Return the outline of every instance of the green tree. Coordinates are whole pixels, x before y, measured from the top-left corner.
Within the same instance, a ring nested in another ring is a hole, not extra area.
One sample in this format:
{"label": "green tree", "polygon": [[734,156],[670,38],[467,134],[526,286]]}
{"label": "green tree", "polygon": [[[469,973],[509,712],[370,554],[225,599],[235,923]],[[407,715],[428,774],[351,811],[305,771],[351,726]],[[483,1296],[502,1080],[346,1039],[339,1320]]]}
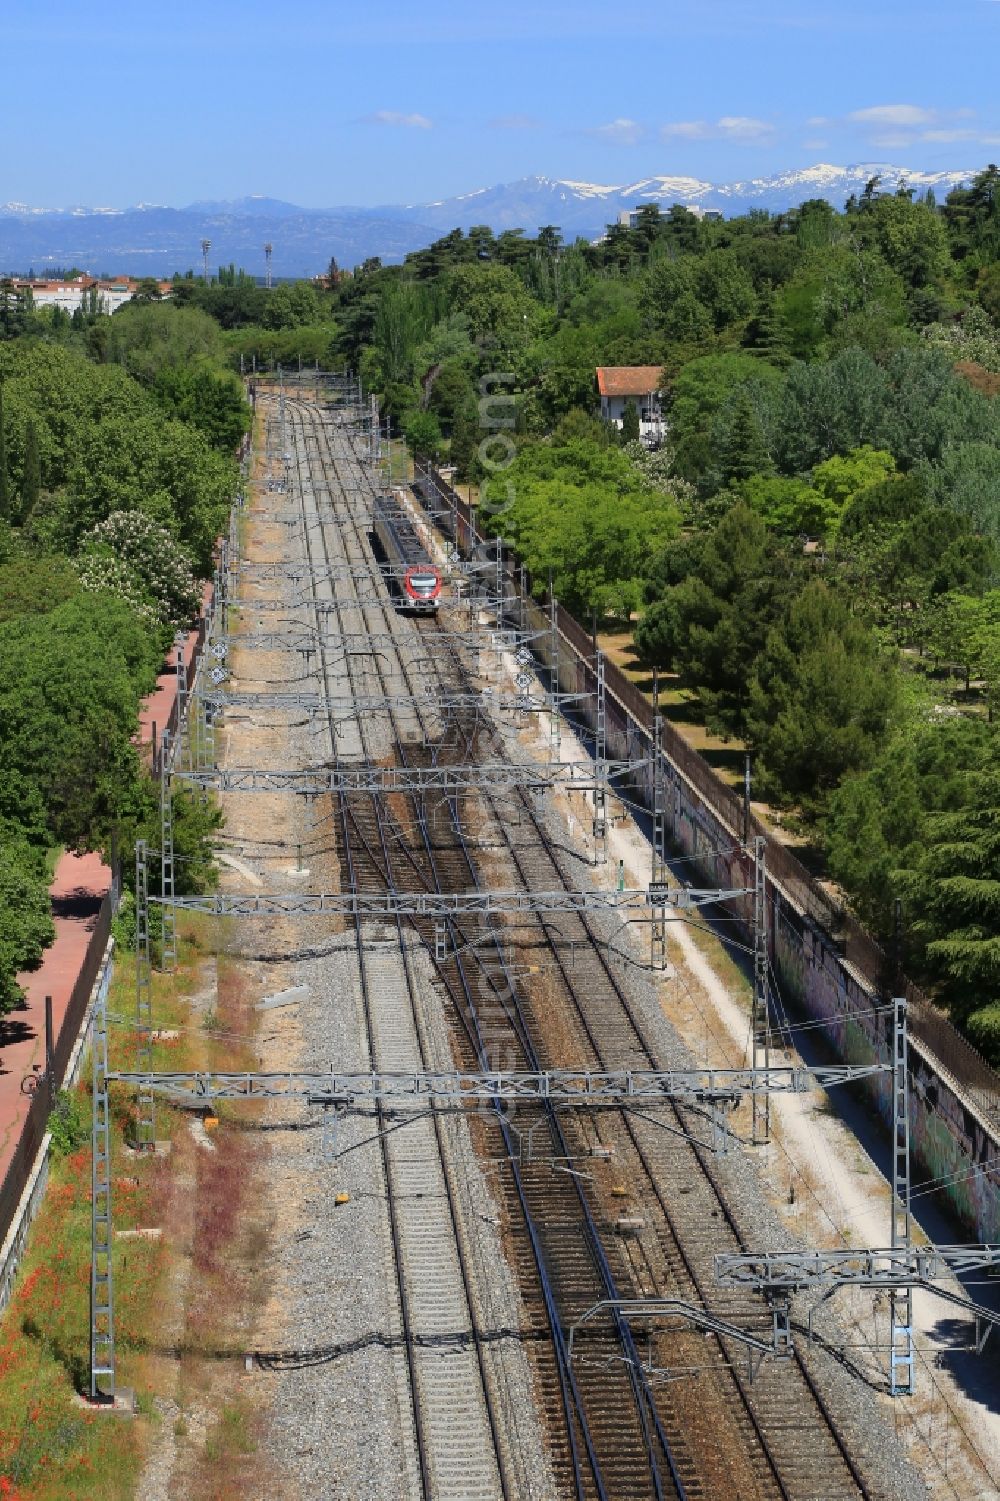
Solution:
{"label": "green tree", "polygon": [[768,533],[760,517],[738,502],[725,513],[713,530],[666,547],[655,564],[647,590],[652,601],[635,634],[636,646],[646,662],[679,673],[684,683],[697,690],[705,708],[707,724],[726,734],[742,734],[748,703],[748,685],[753,664],[762,651],[770,627],[779,619],[800,582],[794,562]]}
{"label": "green tree", "polygon": [[640,437],[640,420],[637,404],[632,400],[628,400],[624,407],[621,431],[621,442],[623,446],[628,443],[638,441]]}
{"label": "green tree", "polygon": [[798,803],[808,812],[818,812],[845,775],[869,766],[885,741],[899,706],[898,676],[870,629],[854,618],[845,602],[822,581],[814,579],[792,601],[784,617],[771,631],[751,675],[746,723],[748,739],[756,755],[763,787],[782,800]]}
{"label": "green tree", "polygon": [[742,389],[753,405],[761,431],[769,426],[783,386],[783,375],[747,353],[708,355],[691,361],[680,371],[673,385],[670,424],[677,471],[682,478],[697,484],[707,494],[718,487],[717,424],[726,427],[731,404]]}
{"label": "green tree", "polygon": [[626,620],[642,600],[642,579],[650,555],[676,533],[679,513],[673,500],[649,484],[622,450],[587,436],[558,444],[525,444],[513,465],[484,489],[495,527],[518,548],[534,580],[545,581],[551,569],[557,596],[571,609],[587,614],[594,609]]}
{"label": "green tree", "polygon": [[414,453],[435,459],[439,456],[443,441],[443,437],[438,419],[433,413],[425,411],[415,411],[406,420],[404,431],[407,442]]}
{"label": "green tree", "polygon": [[955,591],[949,591],[938,596],[934,601],[928,633],[928,644],[936,660],[961,667],[964,677],[965,692],[969,694],[972,676],[986,676],[991,668],[1000,638],[1000,590],[995,590],[984,596],[972,596]]}
{"label": "green tree", "polygon": [[926,945],[926,963],[956,1017],[964,1022],[970,1037],[994,1059],[1000,1058],[1000,1009],[996,1001],[1000,955],[1000,775],[995,754],[967,776],[967,794],[959,808],[930,815],[925,825],[925,846],[903,884],[913,933]]}
{"label": "green tree", "polygon": [[815,466],[812,472],[812,483],[815,489],[834,505],[838,514],[842,514],[857,496],[895,476],[897,465],[891,453],[865,445],[844,455],[837,454]]}
{"label": "green tree", "polygon": [[0,519],[11,520],[11,505],[9,481],[7,462],[5,413],[4,398],[4,374],[0,371]]}
{"label": "green tree", "polygon": [[79,579],[70,561],[60,556],[38,556],[28,555],[0,565],[0,623],[23,615],[44,614],[80,593]]}
{"label": "green tree", "polygon": [[737,487],[737,493],[763,521],[770,530],[789,537],[807,536],[824,538],[829,534],[838,514],[835,504],[805,480],[782,476],[753,474]]}
{"label": "green tree", "polygon": [[760,415],[749,391],[744,387],[738,390],[728,405],[720,414],[715,427],[715,435],[718,447],[718,475],[723,484],[737,483],[754,475],[769,472],[772,466]]}
{"label": "green tree", "polygon": [[[939,717],[912,721],[888,742],[868,771],[848,776],[831,796],[822,831],[831,875],[844,888],[865,924],[886,943],[893,937],[895,899],[902,897],[904,885],[923,855],[927,841],[927,824],[932,815],[960,810],[968,801],[970,772],[982,764],[997,736],[985,723],[974,718]],[[913,973],[925,974],[924,945],[910,929],[908,915],[904,933],[907,949],[905,960]]]}
{"label": "green tree", "polygon": [[408,381],[412,373],[413,356],[424,329],[424,322],[419,295],[414,285],[394,280],[386,284],[381,292],[374,324],[374,346],[378,356],[381,380],[386,385]]}
{"label": "green tree", "polygon": [[41,485],[40,459],[36,424],[30,418],[26,427],[25,446],[21,486],[21,517],[22,521],[32,513],[38,501]]}
{"label": "green tree", "polygon": [[11,777],[34,791],[44,808],[52,841],[79,849],[107,847],[112,828],[128,819],[135,809],[140,772],[136,740],[138,699],[152,688],[161,657],[159,644],[125,604],[104,594],[74,598],[44,615],[22,616],[0,626],[0,785]]}
{"label": "green tree", "polygon": [[30,846],[17,826],[0,820],[0,1013],[6,1013],[22,999],[22,991],[15,978],[19,972],[35,968],[54,935],[44,854]]}

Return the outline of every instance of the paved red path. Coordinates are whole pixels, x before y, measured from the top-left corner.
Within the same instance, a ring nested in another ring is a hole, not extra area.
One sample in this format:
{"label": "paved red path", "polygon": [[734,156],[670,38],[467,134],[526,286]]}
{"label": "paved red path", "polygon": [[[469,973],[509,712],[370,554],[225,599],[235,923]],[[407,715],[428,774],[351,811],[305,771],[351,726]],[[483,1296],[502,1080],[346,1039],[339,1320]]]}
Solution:
{"label": "paved red path", "polygon": [[54,943],[46,950],[39,969],[18,976],[27,996],[25,1002],[0,1020],[0,1179],[5,1175],[31,1099],[21,1092],[21,1079],[37,1064],[45,1065],[45,996],[52,996],[54,1041],[59,1035],[76,980],[83,963],[102,899],[110,885],[111,873],[98,854],[76,855],[64,854],[58,862],[51,890],[56,935]]}
{"label": "paved red path", "polygon": [[[110,885],[111,873],[98,854],[83,855],[64,854],[58,862],[51,890],[56,936],[37,969],[17,976],[26,993],[26,1002],[0,1020],[0,1178],[2,1182],[18,1140],[31,1098],[21,1093],[21,1081],[35,1063],[45,1065],[45,996],[52,996],[54,1040],[58,1039],[72,992],[86,954],[101,902]],[[176,674],[172,663],[159,677],[140,714],[139,743],[151,743],[154,724],[158,738],[169,717],[177,692]],[[185,662],[189,676],[196,647],[197,631],[189,632],[185,645]]]}

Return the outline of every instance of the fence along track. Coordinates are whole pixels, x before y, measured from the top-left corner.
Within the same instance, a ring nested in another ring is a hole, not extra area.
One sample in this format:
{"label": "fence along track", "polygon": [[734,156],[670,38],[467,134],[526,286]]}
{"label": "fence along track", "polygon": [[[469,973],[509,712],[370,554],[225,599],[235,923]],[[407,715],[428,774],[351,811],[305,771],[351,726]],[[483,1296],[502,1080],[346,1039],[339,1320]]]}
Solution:
{"label": "fence along track", "polygon": [[[672,1477],[673,1459],[656,1424],[651,1394],[638,1368],[629,1333],[623,1326],[600,1335],[609,1365],[602,1372],[591,1366],[580,1377],[565,1367],[565,1335],[561,1313],[574,1318],[615,1289],[596,1230],[577,1183],[570,1179],[554,1180],[547,1163],[514,1170],[517,1202],[525,1214],[526,1236],[518,1228],[514,1237],[519,1270],[529,1272],[529,1286],[536,1285],[540,1261],[552,1274],[543,1294],[561,1365],[562,1418],[568,1423],[568,1445],[556,1444],[557,1466],[576,1494],[616,1497],[681,1494]],[[463,851],[452,848],[449,859],[433,847],[428,836],[428,819],[418,811],[417,820],[423,834],[428,870],[412,859],[410,872],[419,890],[433,880],[436,889],[467,887],[471,868]],[[470,1066],[484,1066],[481,1037],[475,1038],[475,1019],[490,999],[488,977],[455,961],[451,987],[466,1018]],[[533,1124],[549,1132],[551,1156],[566,1156],[566,1146],[553,1115],[538,1111]],[[476,723],[449,748],[454,759],[467,761]],[[550,1423],[558,1408],[546,1381],[544,1402]],[[387,854],[380,873],[384,882],[389,865]],[[421,725],[426,738],[430,727]]]}
{"label": "fence along track", "polygon": [[[472,1294],[458,1234],[452,1185],[445,1164],[440,1122],[432,1116],[408,1125],[405,1133],[387,1134],[385,1113],[379,1111],[380,1150],[390,1224],[422,1492],[427,1501],[487,1501],[508,1495],[480,1348],[473,1335]],[[355,924],[356,955],[364,1005],[369,1057],[376,1069],[417,1069],[428,1066],[417,1025],[416,980],[400,922],[389,950],[372,952],[371,936],[359,920]],[[363,885],[373,850],[351,830],[359,816],[345,793],[338,800],[342,850],[351,886]],[[307,524],[321,514],[314,501],[311,515],[302,469],[303,447],[307,471],[313,463],[304,426],[296,422],[293,433],[308,557],[313,562],[317,540],[329,561],[326,527]],[[388,865],[387,833],[378,798],[362,797],[368,807],[362,819]],[[319,652],[322,686],[332,692],[333,676],[323,648]],[[370,731],[366,716],[358,716],[359,749],[366,753]],[[329,583],[313,582],[313,598],[334,597]],[[336,758],[338,729],[330,722],[331,745]],[[348,665],[352,686],[357,687],[357,667]]]}

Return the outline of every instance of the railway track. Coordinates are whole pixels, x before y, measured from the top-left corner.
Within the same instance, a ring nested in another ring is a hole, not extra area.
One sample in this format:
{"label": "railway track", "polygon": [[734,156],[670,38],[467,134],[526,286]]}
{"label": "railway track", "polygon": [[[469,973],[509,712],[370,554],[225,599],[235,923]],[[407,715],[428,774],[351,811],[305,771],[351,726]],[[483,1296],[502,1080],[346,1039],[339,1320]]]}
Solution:
{"label": "railway track", "polygon": [[[515,1191],[523,1232],[518,1235],[520,1271],[541,1291],[535,1301],[546,1313],[557,1356],[555,1391],[561,1399],[565,1444],[556,1443],[569,1494],[620,1497],[682,1494],[672,1475],[672,1458],[663,1433],[657,1433],[651,1396],[641,1375],[627,1329],[623,1325],[606,1338],[610,1373],[586,1370],[581,1378],[571,1371],[566,1355],[567,1323],[602,1298],[618,1292],[584,1201],[572,1178],[554,1186],[545,1161],[515,1170]],[[445,850],[436,849],[430,834],[431,824],[450,830],[453,820],[448,809],[429,810],[426,800],[413,808],[411,824],[418,832],[417,848],[392,863],[387,851],[378,871],[379,880],[406,889],[399,872],[408,868],[410,889],[463,889],[469,885],[468,871],[452,833]],[[452,988],[463,1006],[471,1066],[486,1067],[489,1061],[480,1027],[492,998],[483,966],[457,961],[451,967]],[[433,757],[467,761],[485,724],[478,716],[455,716],[443,738],[430,710],[417,709],[421,743],[434,743]],[[552,1154],[565,1152],[554,1116],[539,1112],[537,1124],[552,1133]],[[360,607],[368,627],[384,633],[385,621],[373,618],[371,605]],[[404,726],[396,725],[398,750],[403,761],[414,757],[404,746]],[[354,829],[368,849],[376,842],[353,815]],[[508,1130],[503,1151],[513,1160],[517,1155],[517,1143]],[[382,805],[366,799],[369,821]],[[357,547],[368,550],[360,529],[354,534]]]}
{"label": "railway track", "polygon": [[[393,1249],[422,1497],[482,1501],[511,1496],[497,1437],[497,1426],[475,1330],[469,1272],[459,1234],[453,1184],[446,1165],[440,1124],[433,1115],[394,1135],[380,1111],[379,1141]],[[387,945],[358,920],[354,925],[355,953],[362,994],[370,1066],[390,1070],[428,1067],[418,1028],[414,966],[400,922]],[[355,800],[342,793],[337,801],[343,878],[354,888],[363,889],[376,851],[389,865],[391,833],[381,815],[381,799],[363,797],[377,846],[357,837]],[[331,562],[329,541],[314,494],[301,465],[310,466],[309,442],[293,422],[292,437],[308,560]],[[313,580],[313,599],[338,604],[336,620],[348,629],[369,608],[350,603],[351,583],[344,608],[329,581]],[[357,748],[364,759],[378,760],[386,751],[367,716],[357,716]],[[372,674],[366,659],[348,659],[348,677],[355,696],[365,697]],[[316,669],[322,687],[331,695],[344,670],[342,660],[332,667],[322,647]],[[343,727],[329,722],[329,752],[336,761]],[[377,609],[386,630],[386,609]]]}
{"label": "railway track", "polygon": [[[850,1501],[871,1495],[805,1366],[769,1363],[751,1384],[738,1368],[744,1352],[729,1342],[676,1331],[653,1341],[654,1365],[699,1367],[687,1382],[653,1386],[625,1320],[613,1317],[590,1326],[570,1364],[565,1346],[569,1325],[602,1298],[651,1294],[680,1296],[734,1322],[766,1318],[766,1310],[710,1285],[711,1254],[741,1246],[738,1227],[706,1151],[622,1111],[558,1119],[553,1110],[520,1108],[516,1122],[494,1116],[476,1124],[482,1149],[509,1162],[499,1179],[509,1247],[522,1290],[559,1493],[581,1497],[780,1497],[787,1501]],[[495,1372],[488,1363],[445,1122],[434,1114],[415,1130],[380,1137],[423,1491],[433,1497],[516,1495]],[[481,924],[451,922],[436,971],[452,1006],[454,1056],[466,1066],[540,1067],[570,1060],[599,1067],[658,1066],[635,1004],[605,953],[605,938],[585,916],[534,918],[531,936]],[[337,799],[337,845],[344,876],[360,889],[459,890],[489,880],[484,866],[501,858],[524,888],[566,884],[566,864],[530,796],[517,794],[517,819],[494,799],[465,795],[463,807],[439,794],[389,800],[351,793]],[[390,603],[320,579],[312,583],[313,603],[333,604],[339,630],[399,636],[392,654],[320,655],[321,687],[343,691],[344,665],[356,697],[423,692],[431,661],[436,688],[467,686],[469,665],[436,621],[400,622]],[[365,534],[372,484],[347,435],[330,429],[316,409],[288,402],[294,434],[295,485],[308,561],[330,564],[333,546],[376,571]],[[354,932],[373,1067],[427,1068],[430,1055],[420,992],[427,982],[401,919],[391,932]],[[498,750],[496,727],[471,710],[443,717],[416,705],[325,727],[333,759],[470,761]],[[425,1331],[461,1346],[449,1352],[452,1383],[421,1346]],[[612,1178],[627,1182],[635,1235],[620,1235]],[[434,1219],[412,1212],[413,1192],[448,1208]],[[441,932],[415,922],[423,951],[441,949]],[[518,950],[538,961],[531,979],[512,956]],[[335,505],[340,527],[334,538],[321,513]],[[674,1124],[682,1133],[700,1125],[676,1111]]]}

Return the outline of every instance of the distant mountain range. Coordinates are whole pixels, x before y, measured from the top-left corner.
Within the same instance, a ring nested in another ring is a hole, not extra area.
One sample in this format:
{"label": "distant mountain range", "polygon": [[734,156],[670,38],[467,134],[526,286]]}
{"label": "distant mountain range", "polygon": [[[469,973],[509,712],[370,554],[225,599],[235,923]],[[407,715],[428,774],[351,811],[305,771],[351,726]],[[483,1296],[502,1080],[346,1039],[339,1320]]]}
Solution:
{"label": "distant mountain range", "polygon": [[903,181],[920,192],[931,187],[941,196],[973,176],[976,169],[924,173],[885,163],[865,163],[843,167],[824,165],[720,185],[687,176],[655,176],[625,185],[600,185],[535,176],[430,203],[311,210],[260,195],[227,202],[198,202],[181,209],[145,204],[126,209],[90,208],[44,209],[17,203],[0,204],[0,272],[19,273],[73,265],[95,273],[167,276],[201,264],[200,240],[211,239],[210,266],[234,263],[256,273],[263,272],[263,243],[272,242],[275,276],[312,276],[325,270],[331,257],[349,267],[372,255],[393,262],[452,229],[488,224],[496,231],[518,227],[531,234],[547,223],[559,226],[565,239],[597,237],[609,222],[645,203],[680,204],[733,216],[757,208],[779,213],[811,197],[824,197],[838,208],[877,174],[887,190]]}

